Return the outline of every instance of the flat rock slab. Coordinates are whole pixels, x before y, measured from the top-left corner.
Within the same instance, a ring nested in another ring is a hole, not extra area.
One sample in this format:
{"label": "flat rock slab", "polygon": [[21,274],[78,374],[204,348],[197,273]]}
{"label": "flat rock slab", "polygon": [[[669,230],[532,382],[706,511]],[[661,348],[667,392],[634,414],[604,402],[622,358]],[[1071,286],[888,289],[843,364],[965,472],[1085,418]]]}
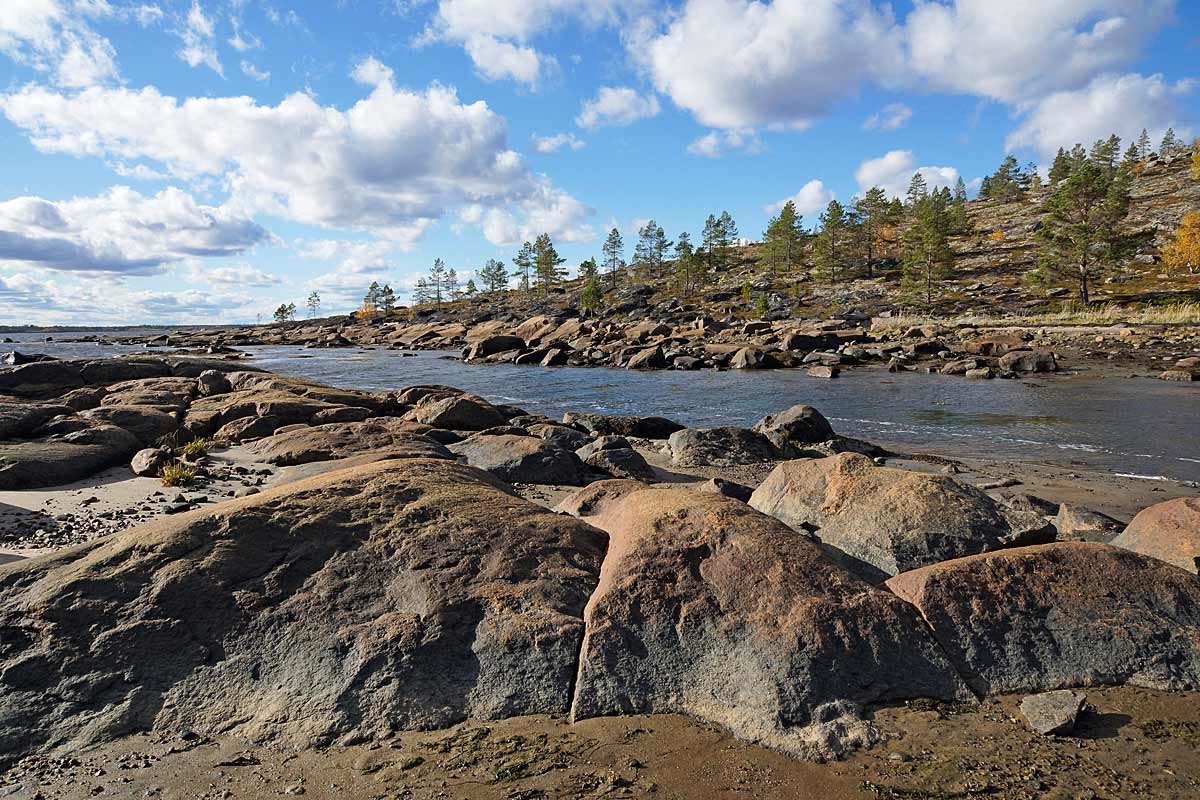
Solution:
{"label": "flat rock slab", "polygon": [[795,529],[815,531],[821,542],[865,576],[875,579],[1002,546],[1011,529],[992,498],[983,492],[951,477],[876,466],[870,458],[852,452],[826,458],[790,461],[777,466],[751,497],[749,505],[784,522]]}
{"label": "flat rock slab", "polygon": [[889,593],[868,586],[825,558],[817,546],[778,522],[729,497],[694,490],[645,488],[631,481],[607,481],[584,488],[565,505],[611,536],[598,588],[586,609],[587,626],[573,706],[573,718],[639,713],[684,713],[724,725],[739,737],[804,757],[832,757],[850,745],[822,724],[855,704],[915,697],[962,698],[970,696],[913,608]]}
{"label": "flat rock slab", "polygon": [[1086,694],[1069,690],[1057,690],[1027,697],[1022,700],[1020,707],[1022,713],[1033,730],[1043,735],[1065,735],[1072,731],[1086,701]]}
{"label": "flat rock slab", "polygon": [[346,458],[357,455],[372,453],[391,458],[455,458],[444,446],[414,431],[415,424],[396,418],[379,418],[360,422],[336,423],[314,426],[274,434],[248,445],[248,449],[269,463],[281,466],[288,466]]}
{"label": "flat rock slab", "polygon": [[9,759],[37,748],[67,752],[137,730],[189,730],[311,747],[352,739],[383,739],[400,730],[442,728],[463,720],[568,712],[581,638],[583,607],[595,587],[606,543],[603,532],[523,500],[486,473],[452,461],[408,458],[349,467],[212,507],[159,520],[81,547],[0,567],[0,754]]}
{"label": "flat rock slab", "polygon": [[144,446],[135,435],[123,428],[92,421],[79,420],[80,429],[67,433],[34,440],[12,441],[0,441],[0,490],[19,490],[61,485],[87,477],[105,468],[126,462]]}
{"label": "flat rock slab", "polygon": [[1011,549],[963,558],[905,573],[888,580],[887,587],[919,609],[947,654],[971,687],[981,694],[1035,692],[1063,688],[1125,683],[1162,690],[1193,690],[1200,687],[1200,581],[1179,567],[1100,543],[1066,542]]}

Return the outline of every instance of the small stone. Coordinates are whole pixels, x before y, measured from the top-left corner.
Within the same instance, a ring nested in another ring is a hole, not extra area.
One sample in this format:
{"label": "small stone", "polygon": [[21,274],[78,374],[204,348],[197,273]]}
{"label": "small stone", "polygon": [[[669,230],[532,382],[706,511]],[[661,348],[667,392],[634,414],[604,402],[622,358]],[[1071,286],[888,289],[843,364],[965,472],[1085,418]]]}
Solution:
{"label": "small stone", "polygon": [[1027,697],[1020,704],[1021,710],[1027,721],[1034,730],[1043,735],[1064,735],[1072,731],[1086,700],[1085,694],[1068,690],[1057,690]]}

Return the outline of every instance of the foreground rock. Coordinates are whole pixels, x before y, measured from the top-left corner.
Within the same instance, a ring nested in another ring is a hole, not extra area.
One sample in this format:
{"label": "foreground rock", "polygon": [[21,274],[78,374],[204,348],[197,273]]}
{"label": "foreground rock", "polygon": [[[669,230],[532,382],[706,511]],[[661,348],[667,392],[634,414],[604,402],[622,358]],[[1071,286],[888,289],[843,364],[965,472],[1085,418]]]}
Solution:
{"label": "foreground rock", "polygon": [[1009,524],[990,496],[947,475],[935,475],[877,466],[866,456],[848,453],[821,459],[791,461],[779,464],[751,496],[750,505],[798,530],[814,531],[819,540],[874,580],[939,562],[1003,546],[1011,532]]}
{"label": "foreground rock", "polygon": [[982,694],[1044,691],[1062,688],[1126,683],[1167,690],[1200,689],[1200,581],[1170,564],[1099,543],[1067,542],[1020,548],[973,556],[919,569],[890,579],[886,587],[919,608],[943,648],[969,685]]}
{"label": "foreground rock", "polygon": [[111,466],[127,463],[132,455],[143,448],[143,443],[132,433],[117,426],[81,421],[77,424],[64,424],[58,427],[61,433],[51,431],[47,437],[16,442],[0,441],[0,490],[17,490],[59,485],[82,479]]}
{"label": "foreground rock", "polygon": [[1119,536],[1112,540],[1112,544],[1138,553],[1156,558],[1194,573],[1200,572],[1200,498],[1180,498],[1152,506],[1140,512]]}
{"label": "foreground rock", "polygon": [[452,454],[442,445],[420,434],[421,427],[396,418],[380,418],[361,422],[327,424],[278,433],[255,442],[249,446],[249,450],[269,463],[281,466],[296,465],[351,457],[370,453],[383,458],[453,458]]}
{"label": "foreground rock", "polygon": [[964,688],[912,608],[886,592],[872,589],[830,562],[812,542],[736,500],[713,493],[678,489],[647,489],[631,481],[607,481],[587,487],[563,505],[612,537],[597,591],[589,603],[573,713],[574,719],[617,714],[682,712],[727,726],[737,736],[805,757],[831,757],[871,736],[852,716],[856,704],[921,696],[949,699],[965,697]]}
{"label": "foreground rock", "polygon": [[406,459],[339,470],[214,508],[165,519],[56,555],[3,566],[0,573],[0,752],[10,757],[41,747],[67,752],[142,729],[187,730],[308,746],[389,736],[399,730],[444,727],[465,719],[568,712],[581,638],[583,607],[596,582],[605,547],[603,534],[571,518],[551,513],[519,498],[480,470],[445,460]]}
{"label": "foreground rock", "polygon": [[467,462],[509,483],[545,484],[577,486],[582,484],[582,464],[574,453],[537,437],[507,434],[499,435],[478,434],[450,446],[450,451],[465,458]]}
{"label": "foreground rock", "polygon": [[1069,690],[1057,690],[1027,697],[1020,704],[1021,711],[1032,729],[1043,735],[1066,735],[1074,729],[1076,721],[1086,702],[1086,695]]}

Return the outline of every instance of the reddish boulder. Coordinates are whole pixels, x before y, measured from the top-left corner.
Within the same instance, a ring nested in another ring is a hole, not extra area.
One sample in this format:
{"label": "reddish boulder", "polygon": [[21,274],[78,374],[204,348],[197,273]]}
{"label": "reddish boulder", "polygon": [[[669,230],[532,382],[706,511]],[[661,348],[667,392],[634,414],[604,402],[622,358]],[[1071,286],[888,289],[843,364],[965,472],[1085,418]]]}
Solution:
{"label": "reddish boulder", "polygon": [[1121,534],[1112,540],[1111,544],[1170,563],[1194,573],[1200,572],[1200,498],[1179,498],[1151,506],[1138,513]]}

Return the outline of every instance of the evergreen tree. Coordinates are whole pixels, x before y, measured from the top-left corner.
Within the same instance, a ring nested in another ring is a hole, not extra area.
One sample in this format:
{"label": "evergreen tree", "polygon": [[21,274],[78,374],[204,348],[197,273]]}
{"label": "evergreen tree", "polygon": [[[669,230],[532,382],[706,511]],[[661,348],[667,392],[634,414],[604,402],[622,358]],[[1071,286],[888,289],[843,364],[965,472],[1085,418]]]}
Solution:
{"label": "evergreen tree", "polygon": [[913,223],[905,233],[902,286],[915,296],[923,296],[926,307],[932,306],[934,294],[939,285],[952,275],[953,255],[948,242],[950,219],[944,195],[935,194],[917,204],[913,211]]}
{"label": "evergreen tree", "polygon": [[624,266],[623,257],[623,240],[618,229],[614,226],[609,233],[602,248],[605,269],[609,274],[612,287],[616,288],[618,271]]}
{"label": "evergreen tree", "polygon": [[369,313],[373,313],[379,308],[380,295],[382,288],[377,281],[373,281],[370,285],[363,299],[361,309]]}
{"label": "evergreen tree", "polygon": [[1124,166],[1110,173],[1107,164],[1097,164],[1089,159],[1074,167],[1070,176],[1058,184],[1045,203],[1042,224],[1037,233],[1039,241],[1039,262],[1034,277],[1044,281],[1073,284],[1077,288],[1080,302],[1089,304],[1091,285],[1109,269],[1116,265],[1128,249],[1131,240],[1121,229],[1129,210],[1130,175]]}
{"label": "evergreen tree", "polygon": [[1177,138],[1172,128],[1169,127],[1164,134],[1159,147],[1159,152],[1162,157],[1166,158],[1175,156],[1178,152],[1182,143]]}
{"label": "evergreen tree", "polygon": [[879,187],[871,187],[861,197],[856,199],[853,210],[857,224],[856,228],[859,253],[866,263],[867,278],[874,278],[874,263],[878,256],[879,242],[889,214],[889,204],[884,190]]}
{"label": "evergreen tree", "polygon": [[719,227],[717,219],[714,215],[710,214],[707,218],[703,227],[701,247],[704,257],[707,269],[710,273],[716,271],[718,265]]}
{"label": "evergreen tree", "polygon": [[716,259],[716,268],[722,272],[729,265],[732,255],[732,248],[739,236],[739,232],[735,222],[728,211],[723,211],[720,216],[715,222],[713,246]]}
{"label": "evergreen tree", "polygon": [[836,284],[838,280],[838,272],[844,258],[847,221],[845,209],[837,200],[831,200],[826,209],[819,217],[823,229],[818,236],[815,248],[818,269],[822,277],[830,284]]}
{"label": "evergreen tree", "polygon": [[671,244],[666,239],[664,229],[651,218],[639,231],[639,240],[635,246],[634,261],[635,265],[640,266],[649,278],[658,276],[665,261],[666,252]]}
{"label": "evergreen tree", "polygon": [[390,314],[395,307],[396,299],[395,294],[390,285],[384,284],[379,290],[377,297],[377,307],[386,314]]}
{"label": "evergreen tree", "polygon": [[602,299],[602,292],[598,275],[593,274],[588,278],[580,295],[580,306],[590,311],[596,311],[600,306]]}
{"label": "evergreen tree", "polygon": [[529,292],[531,285],[531,271],[534,267],[535,263],[534,247],[529,241],[524,242],[517,255],[513,260],[514,265],[517,269],[513,272],[513,276],[519,279],[519,289],[524,292]]}
{"label": "evergreen tree", "polygon": [[455,269],[451,268],[446,272],[443,284],[446,299],[452,302],[459,299],[461,292],[458,277]]}
{"label": "evergreen tree", "polygon": [[924,177],[918,172],[914,172],[911,178],[909,186],[906,195],[907,202],[910,207],[914,207],[921,200],[928,196],[928,186]]}
{"label": "evergreen tree", "polygon": [[1015,156],[1009,155],[1004,160],[996,172],[984,179],[980,194],[983,198],[1009,202],[1019,199],[1023,193],[1022,185],[1027,185],[1027,178],[1020,168]]}
{"label": "evergreen tree", "polygon": [[444,263],[441,258],[435,258],[428,277],[428,286],[430,293],[430,300],[439,307],[443,304],[446,276],[446,271]]}
{"label": "evergreen tree", "polygon": [[696,255],[688,233],[681,232],[674,249],[676,281],[678,289],[681,294],[688,295],[702,282],[702,271],[700,267],[700,262]]}
{"label": "evergreen tree", "polygon": [[484,291],[490,294],[494,294],[508,288],[509,276],[504,263],[495,259],[488,259],[480,270],[479,275],[484,287]]}
{"label": "evergreen tree", "polygon": [[1061,146],[1058,150],[1048,174],[1049,184],[1052,189],[1059,181],[1068,177],[1071,171],[1071,162],[1067,152]]}
{"label": "evergreen tree", "polygon": [[534,264],[537,286],[541,292],[546,293],[559,285],[566,275],[566,271],[560,267],[566,261],[558,253],[548,233],[542,233],[537,238],[534,245]]}
{"label": "evergreen tree", "polygon": [[414,305],[423,305],[432,302],[432,294],[428,279],[422,275],[418,280],[413,293],[413,301]]}
{"label": "evergreen tree", "polygon": [[585,286],[592,278],[599,276],[599,266],[594,258],[589,258],[580,263],[578,270],[578,275]]}
{"label": "evergreen tree", "polygon": [[285,323],[294,320],[296,309],[295,303],[289,303],[278,306],[273,313],[273,317],[276,323]]}
{"label": "evergreen tree", "polygon": [[306,305],[310,312],[310,318],[316,318],[321,303],[321,299],[319,293],[313,290],[307,298]]}
{"label": "evergreen tree", "polygon": [[467,281],[465,289],[465,296],[472,297],[477,294],[478,290],[473,277],[469,277]]}
{"label": "evergreen tree", "polygon": [[765,293],[760,293],[756,301],[755,312],[758,317],[762,318],[766,316],[769,309],[767,297]]}
{"label": "evergreen tree", "polygon": [[1137,143],[1138,152],[1140,161],[1144,161],[1148,159],[1152,153],[1151,146],[1151,140],[1147,130],[1143,128],[1138,138]]}
{"label": "evergreen tree", "polygon": [[789,200],[783,206],[778,215],[770,219],[764,234],[760,258],[767,263],[773,276],[776,272],[781,265],[786,271],[792,267],[800,254],[800,244],[803,233],[800,216],[796,211],[794,202]]}
{"label": "evergreen tree", "polygon": [[1122,160],[1122,166],[1130,170],[1140,162],[1140,154],[1136,143],[1131,143],[1125,153]]}

